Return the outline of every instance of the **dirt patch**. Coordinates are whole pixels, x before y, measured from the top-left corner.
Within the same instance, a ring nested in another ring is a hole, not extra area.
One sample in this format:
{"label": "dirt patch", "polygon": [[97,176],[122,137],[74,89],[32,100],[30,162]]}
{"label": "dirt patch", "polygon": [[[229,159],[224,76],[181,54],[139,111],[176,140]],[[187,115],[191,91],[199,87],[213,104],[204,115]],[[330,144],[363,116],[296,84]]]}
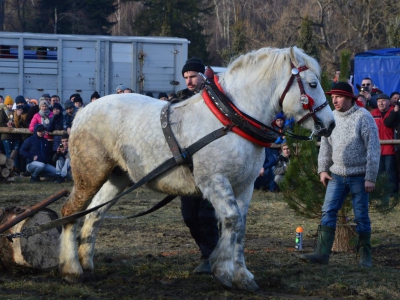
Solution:
{"label": "dirt patch", "polygon": [[[388,216],[372,215],[373,225],[373,269],[363,269],[358,267],[355,252],[332,254],[329,266],[309,265],[301,262],[297,257],[299,253],[294,251],[296,226],[304,227],[304,246],[306,252],[311,252],[315,244],[315,234],[319,220],[309,220],[296,216],[281,199],[281,195],[264,192],[255,192],[249,212],[246,240],[246,263],[248,268],[254,275],[261,290],[254,293],[224,289],[212,276],[202,275],[194,275],[192,272],[199,262],[200,254],[181,217],[179,200],[175,200],[166,207],[152,214],[134,220],[123,220],[118,217],[129,215],[145,210],[162,199],[162,195],[145,190],[140,190],[122,198],[108,213],[108,217],[103,222],[99,232],[95,255],[95,281],[72,285],[65,283],[59,276],[58,271],[46,272],[28,269],[0,271],[0,299],[11,299],[204,299],[388,299],[399,299],[400,273],[400,245],[396,244],[398,227],[399,211],[397,210]],[[0,187],[1,197],[0,206],[15,205],[32,205],[58,191],[61,186],[48,183],[30,185],[21,179],[18,183]],[[50,206],[59,213],[61,202]],[[63,184],[62,187],[70,188],[71,184]]]}

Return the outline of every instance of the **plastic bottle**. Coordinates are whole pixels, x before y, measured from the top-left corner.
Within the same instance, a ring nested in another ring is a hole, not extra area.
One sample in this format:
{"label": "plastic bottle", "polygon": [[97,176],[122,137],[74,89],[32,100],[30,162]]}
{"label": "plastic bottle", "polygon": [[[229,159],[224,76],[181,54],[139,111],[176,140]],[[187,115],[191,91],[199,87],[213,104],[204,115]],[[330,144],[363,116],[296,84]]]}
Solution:
{"label": "plastic bottle", "polygon": [[303,250],[302,244],[303,242],[303,228],[299,226],[299,227],[296,228],[296,238],[295,243],[296,241],[295,250],[295,251],[299,251]]}

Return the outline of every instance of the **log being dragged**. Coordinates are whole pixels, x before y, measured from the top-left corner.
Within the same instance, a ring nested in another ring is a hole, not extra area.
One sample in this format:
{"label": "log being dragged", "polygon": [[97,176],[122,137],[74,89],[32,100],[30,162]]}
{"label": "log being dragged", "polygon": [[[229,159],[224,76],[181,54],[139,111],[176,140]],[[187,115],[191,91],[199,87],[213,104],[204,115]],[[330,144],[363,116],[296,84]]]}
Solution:
{"label": "log being dragged", "polygon": [[[0,258],[2,265],[9,269],[19,267],[27,267],[48,270],[56,268],[58,265],[59,243],[59,239],[61,232],[61,228],[55,228],[28,238],[16,238],[11,241],[5,235],[21,232],[25,226],[26,228],[49,222],[58,218],[57,214],[52,210],[44,208],[32,216],[20,222],[7,230],[0,237]],[[26,208],[14,208],[4,211],[3,217],[0,223],[7,223],[12,219],[24,212]],[[0,215],[2,214],[0,208]]]}

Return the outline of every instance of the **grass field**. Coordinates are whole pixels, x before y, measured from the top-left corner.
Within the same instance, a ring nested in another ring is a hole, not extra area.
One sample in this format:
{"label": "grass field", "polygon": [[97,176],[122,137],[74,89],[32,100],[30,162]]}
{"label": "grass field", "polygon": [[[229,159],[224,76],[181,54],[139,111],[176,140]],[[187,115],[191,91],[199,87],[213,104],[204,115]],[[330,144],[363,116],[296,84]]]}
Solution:
{"label": "grass field", "polygon": [[[101,225],[96,246],[95,261],[95,282],[71,285],[63,281],[56,270],[47,272],[29,269],[15,270],[0,269],[0,299],[204,299],[400,299],[400,244],[399,240],[400,224],[400,212],[398,208],[388,215],[372,214],[373,269],[358,268],[356,253],[333,253],[329,266],[311,265],[301,262],[297,257],[299,253],[294,251],[295,230],[298,225],[304,227],[304,246],[306,252],[311,252],[316,242],[316,230],[320,220],[309,220],[296,216],[282,200],[282,195],[258,191],[254,193],[248,216],[246,240],[246,260],[248,269],[253,273],[260,289],[254,293],[224,289],[215,279],[207,275],[195,275],[191,273],[199,262],[200,254],[180,215],[180,201],[176,200],[155,213],[137,219],[122,220],[117,217],[145,210],[160,200],[163,196],[141,188],[124,197],[108,212],[108,216]],[[0,185],[0,207],[33,205],[64,188],[71,189],[72,183],[59,184],[47,183],[30,184],[25,177],[14,183]],[[63,199],[49,207],[59,213]]]}

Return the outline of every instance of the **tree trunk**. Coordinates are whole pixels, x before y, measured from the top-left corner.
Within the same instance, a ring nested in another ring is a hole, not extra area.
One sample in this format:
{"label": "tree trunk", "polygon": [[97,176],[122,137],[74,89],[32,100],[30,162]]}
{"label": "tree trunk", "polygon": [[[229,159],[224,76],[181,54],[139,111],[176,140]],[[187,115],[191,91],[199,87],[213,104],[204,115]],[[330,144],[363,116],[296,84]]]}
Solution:
{"label": "tree trunk", "polygon": [[340,224],[336,226],[336,231],[334,243],[332,247],[332,251],[337,252],[349,252],[355,249],[357,241],[357,234],[355,230],[356,226],[355,224]]}
{"label": "tree trunk", "polygon": [[[7,268],[27,267],[48,270],[56,268],[58,264],[59,244],[59,240],[61,228],[54,228],[45,232],[26,238],[14,238],[12,243],[6,237],[0,236],[0,260],[3,266]],[[28,228],[49,222],[58,218],[57,214],[51,210],[46,208],[41,210],[29,218],[25,219],[7,230],[4,234],[11,234],[21,232],[24,227]],[[24,212],[26,208],[14,208],[9,210],[0,209],[0,215],[4,213],[3,217],[0,222],[0,224],[6,223],[11,219]]]}

